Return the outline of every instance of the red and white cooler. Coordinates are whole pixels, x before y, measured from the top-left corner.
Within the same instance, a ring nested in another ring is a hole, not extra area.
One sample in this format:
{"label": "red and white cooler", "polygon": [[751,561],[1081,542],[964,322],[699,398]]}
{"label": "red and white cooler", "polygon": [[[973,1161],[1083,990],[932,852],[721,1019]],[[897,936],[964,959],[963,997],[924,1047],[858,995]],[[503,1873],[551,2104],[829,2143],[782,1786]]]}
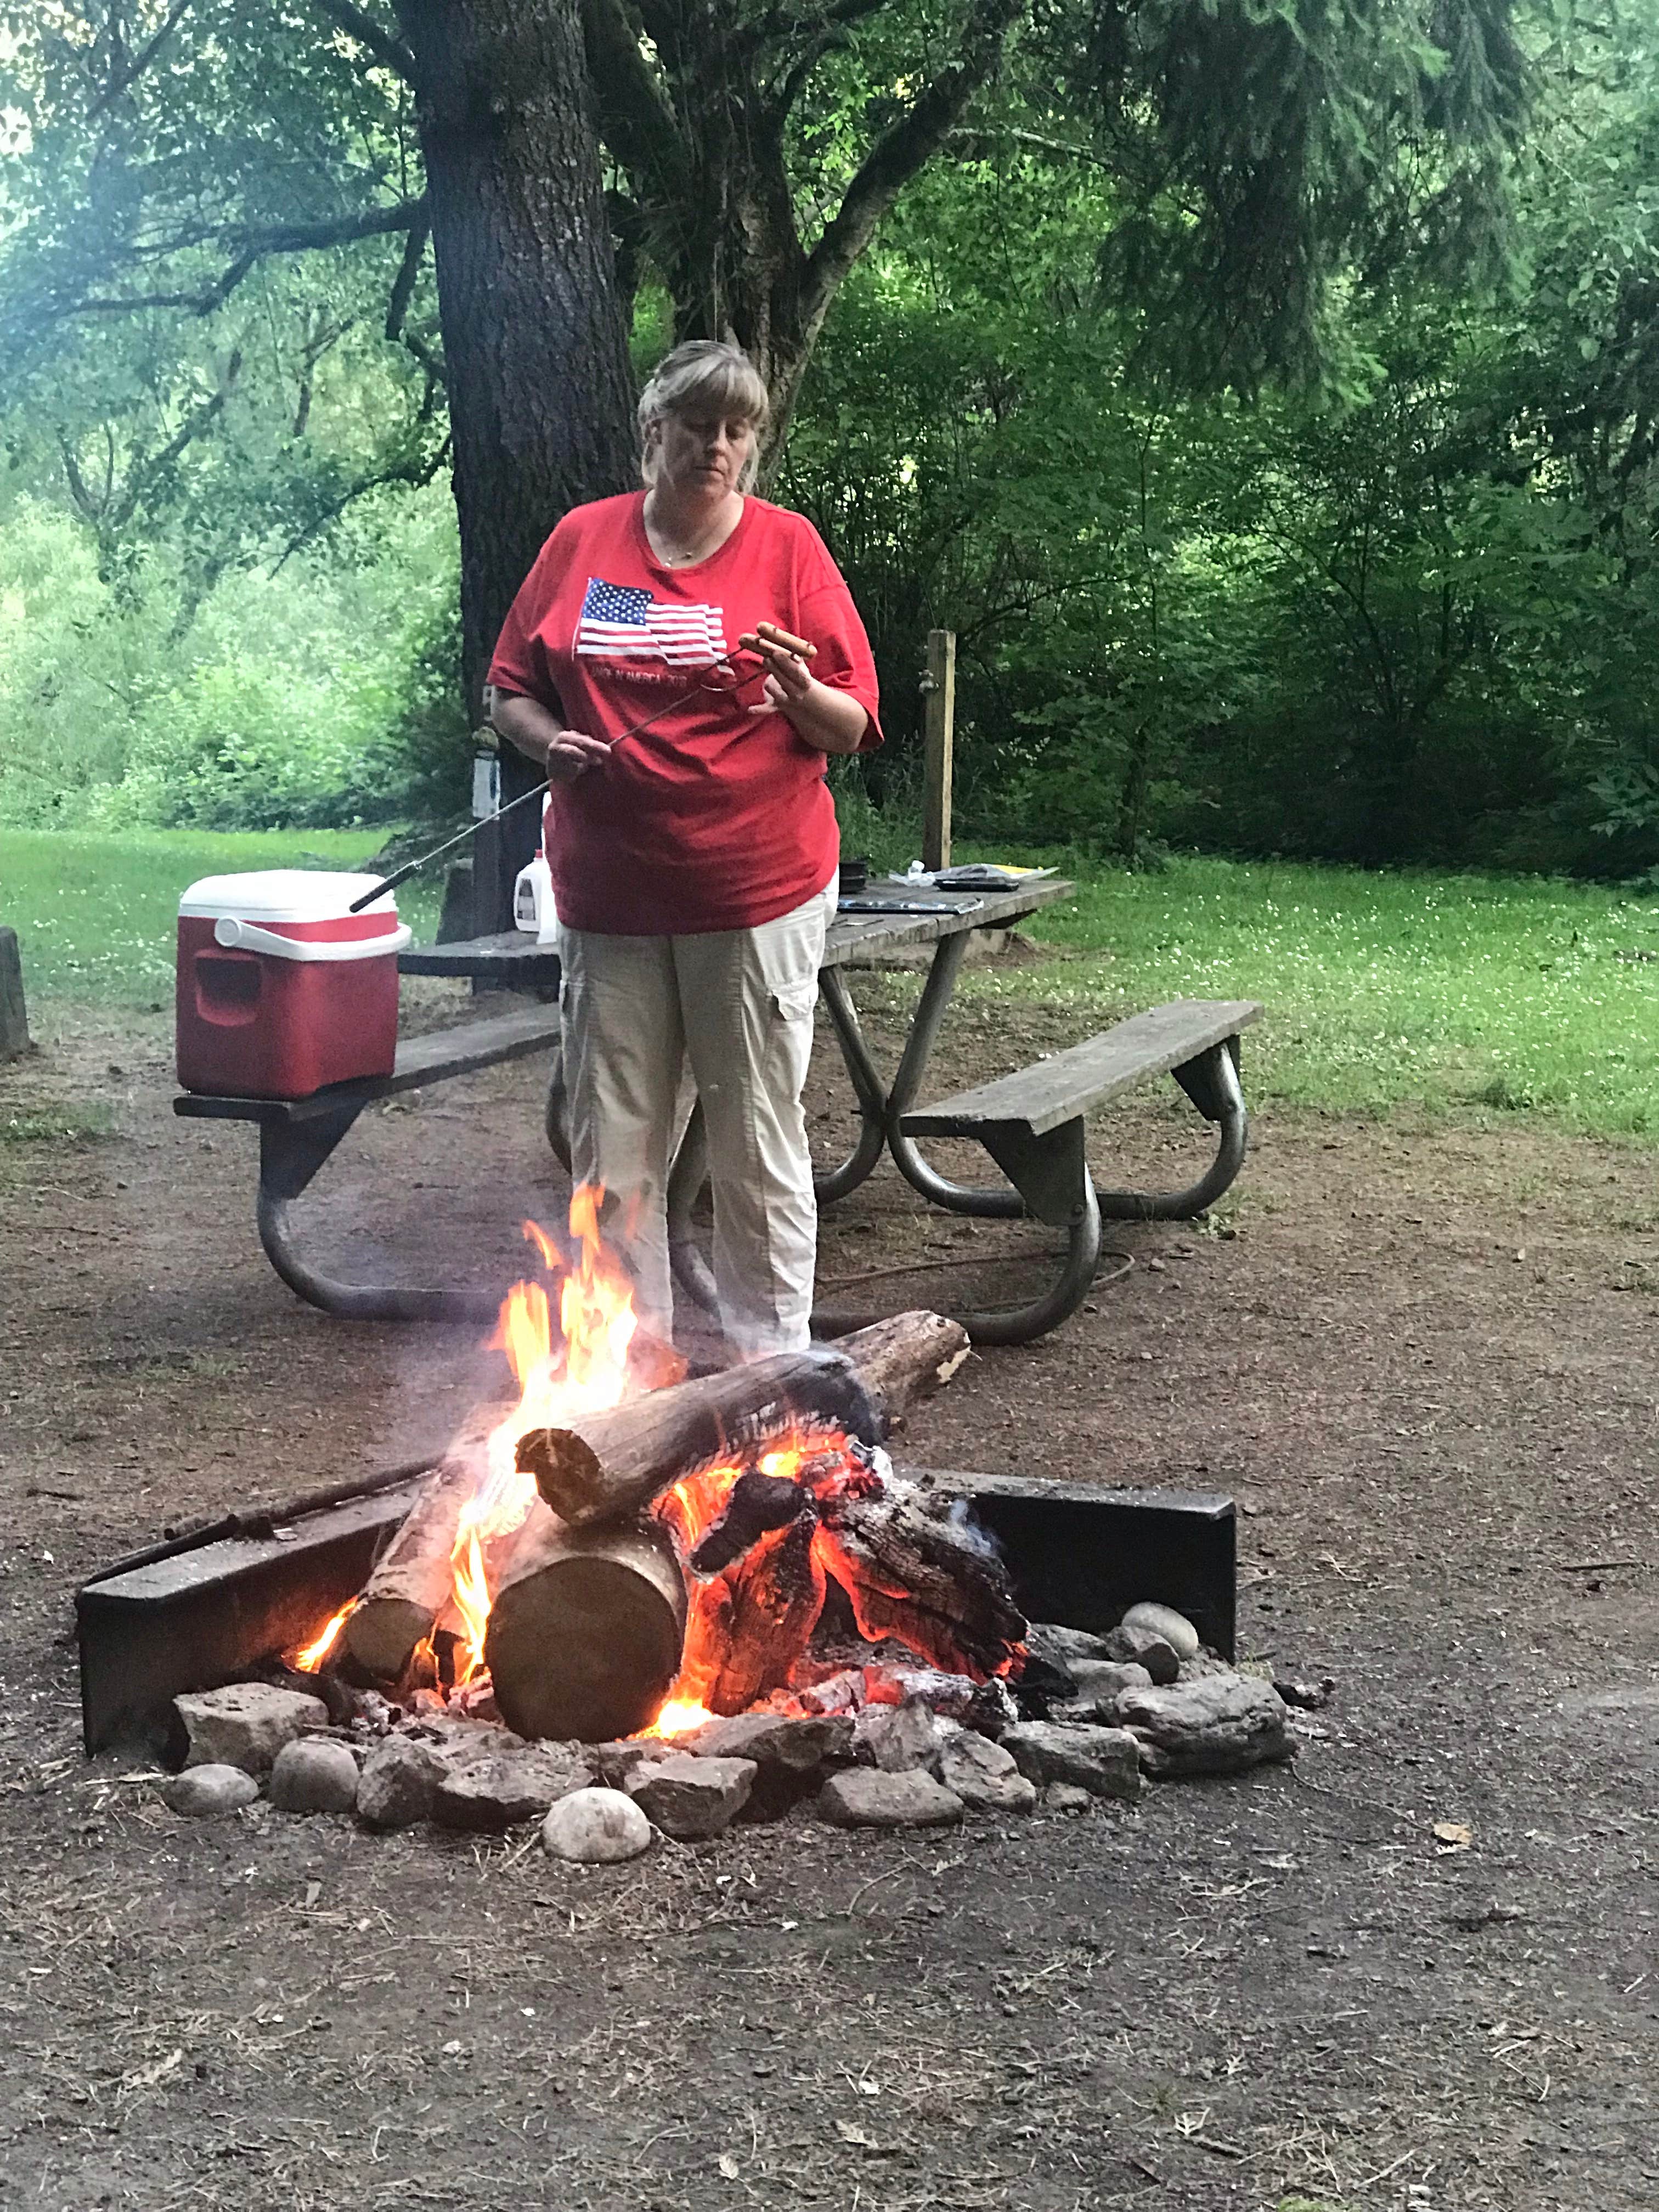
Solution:
{"label": "red and white cooler", "polygon": [[392,1073],[396,1052],[398,983],[397,957],[413,933],[398,921],[395,897],[388,893],[356,915],[348,908],[380,879],[367,874],[279,870],[203,878],[188,888],[179,903],[176,988],[177,1077],[189,1091],[240,1097],[301,1099],[334,1082]]}

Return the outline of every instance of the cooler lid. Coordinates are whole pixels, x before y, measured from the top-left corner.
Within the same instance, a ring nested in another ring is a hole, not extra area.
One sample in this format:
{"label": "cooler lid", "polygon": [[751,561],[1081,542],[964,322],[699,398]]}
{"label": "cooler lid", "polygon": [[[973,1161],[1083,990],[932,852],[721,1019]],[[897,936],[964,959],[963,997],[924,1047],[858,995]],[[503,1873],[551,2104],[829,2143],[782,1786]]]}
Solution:
{"label": "cooler lid", "polygon": [[[345,918],[352,901],[373,889],[381,878],[373,874],[291,869],[210,876],[190,885],[180,898],[179,915],[215,919],[228,916],[264,924],[319,922]],[[388,892],[364,908],[364,915],[385,916],[388,926],[396,926],[396,895]]]}

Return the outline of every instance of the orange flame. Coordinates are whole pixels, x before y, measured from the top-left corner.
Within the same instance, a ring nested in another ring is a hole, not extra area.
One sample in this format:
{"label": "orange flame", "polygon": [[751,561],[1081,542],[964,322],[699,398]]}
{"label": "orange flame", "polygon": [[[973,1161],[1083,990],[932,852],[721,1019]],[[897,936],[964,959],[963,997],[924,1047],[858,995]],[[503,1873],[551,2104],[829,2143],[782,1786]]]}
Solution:
{"label": "orange flame", "polygon": [[532,1427],[566,1425],[580,1413],[617,1404],[629,1392],[628,1355],[637,1328],[629,1278],[600,1237],[598,1216],[601,1192],[583,1184],[572,1192],[568,1221],[579,1253],[571,1267],[541,1227],[526,1220],[522,1228],[550,1274],[563,1277],[559,1289],[561,1345],[554,1350],[549,1294],[538,1282],[521,1281],[513,1286],[502,1305],[495,1346],[504,1352],[520,1391],[519,1405],[486,1440],[484,1474],[461,1515],[453,1555],[453,1598],[461,1631],[454,1671],[458,1686],[471,1680],[481,1666],[492,1596],[486,1562],[487,1547],[518,1530],[537,1498],[534,1480],[515,1465],[517,1439]]}
{"label": "orange flame", "polygon": [[284,1663],[293,1671],[313,1673],[318,1670],[337,1640],[356,1601],[352,1599],[341,1607],[312,1641],[285,1658]]}

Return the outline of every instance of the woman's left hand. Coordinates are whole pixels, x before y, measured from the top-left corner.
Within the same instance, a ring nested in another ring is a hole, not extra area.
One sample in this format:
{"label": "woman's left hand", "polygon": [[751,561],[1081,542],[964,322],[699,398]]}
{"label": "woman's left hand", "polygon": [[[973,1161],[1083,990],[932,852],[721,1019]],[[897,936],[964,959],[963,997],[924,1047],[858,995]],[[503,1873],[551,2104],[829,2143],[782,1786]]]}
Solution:
{"label": "woman's left hand", "polygon": [[808,701],[816,685],[805,659],[761,635],[753,647],[766,665],[763,699],[748,710],[754,715],[780,712]]}
{"label": "woman's left hand", "polygon": [[750,647],[765,663],[764,697],[747,711],[754,717],[782,713],[801,740],[821,752],[848,755],[859,750],[870,720],[866,709],[847,692],[814,678],[805,658],[761,634]]}

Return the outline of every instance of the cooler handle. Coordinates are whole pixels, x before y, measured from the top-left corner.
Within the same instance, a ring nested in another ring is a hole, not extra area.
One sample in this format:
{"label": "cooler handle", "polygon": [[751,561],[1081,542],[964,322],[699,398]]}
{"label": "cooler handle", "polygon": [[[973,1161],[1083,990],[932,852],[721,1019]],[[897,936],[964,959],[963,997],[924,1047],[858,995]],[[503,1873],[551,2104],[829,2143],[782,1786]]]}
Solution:
{"label": "cooler handle", "polygon": [[413,940],[411,927],[401,923],[393,932],[364,939],[340,940],[295,939],[229,916],[222,916],[215,922],[214,935],[217,944],[302,963],[340,963],[398,953]]}

